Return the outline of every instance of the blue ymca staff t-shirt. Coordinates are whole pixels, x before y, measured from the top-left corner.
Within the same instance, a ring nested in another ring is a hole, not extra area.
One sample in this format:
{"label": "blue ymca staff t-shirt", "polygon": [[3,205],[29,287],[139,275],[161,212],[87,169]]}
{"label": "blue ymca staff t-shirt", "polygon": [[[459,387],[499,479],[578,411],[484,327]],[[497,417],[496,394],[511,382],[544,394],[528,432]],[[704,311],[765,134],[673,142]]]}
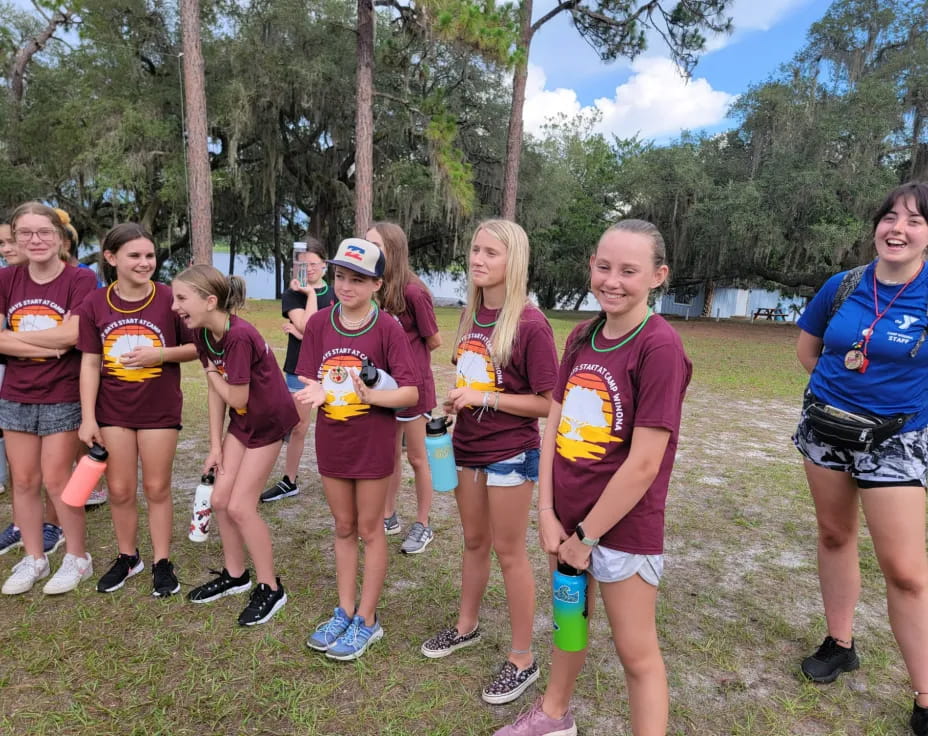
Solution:
{"label": "blue ymca staff t-shirt", "polygon": [[[828,317],[837,290],[845,274],[839,273],[829,279],[812,300],[798,321],[798,326],[807,333],[824,339],[823,352],[810,378],[809,389],[820,400],[847,411],[887,416],[903,413],[914,415],[901,431],[909,431],[928,426],[928,342],[923,343],[914,358],[909,355],[928,325],[928,268],[923,267],[921,272],[877,323],[868,346],[869,365],[865,373],[845,368],[843,359],[855,343],[864,339],[863,332],[876,318],[873,291],[875,261],[866,268],[860,282],[829,322]],[[902,289],[902,285],[887,285],[877,282],[879,310],[883,310]]]}

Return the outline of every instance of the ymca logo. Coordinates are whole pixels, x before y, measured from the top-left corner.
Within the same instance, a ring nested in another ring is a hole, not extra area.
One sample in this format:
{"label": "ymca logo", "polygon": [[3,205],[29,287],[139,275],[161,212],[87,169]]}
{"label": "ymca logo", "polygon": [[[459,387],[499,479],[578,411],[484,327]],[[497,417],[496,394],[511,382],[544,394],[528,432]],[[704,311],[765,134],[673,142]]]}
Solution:
{"label": "ymca logo", "polygon": [[365,251],[361,246],[348,244],[345,249],[344,256],[347,258],[351,258],[359,262],[363,262]]}
{"label": "ymca logo", "polygon": [[897,326],[902,330],[906,330],[908,329],[917,322],[918,318],[908,315],[903,315],[901,319],[896,321]]}

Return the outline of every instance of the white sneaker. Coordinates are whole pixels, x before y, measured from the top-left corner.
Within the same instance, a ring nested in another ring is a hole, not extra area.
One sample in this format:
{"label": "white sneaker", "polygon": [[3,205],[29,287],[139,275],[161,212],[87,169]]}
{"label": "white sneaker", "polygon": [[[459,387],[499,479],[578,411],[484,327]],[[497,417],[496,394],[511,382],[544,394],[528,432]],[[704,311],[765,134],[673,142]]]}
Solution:
{"label": "white sneaker", "polygon": [[74,589],[83,581],[91,577],[93,573],[92,560],[88,552],[84,558],[79,558],[67,552],[64,557],[61,566],[43,588],[43,592],[50,595],[66,593]]}
{"label": "white sneaker", "polygon": [[37,558],[27,555],[12,568],[12,573],[2,586],[2,593],[6,595],[20,594],[29,591],[37,581],[49,575],[49,565],[46,557]]}

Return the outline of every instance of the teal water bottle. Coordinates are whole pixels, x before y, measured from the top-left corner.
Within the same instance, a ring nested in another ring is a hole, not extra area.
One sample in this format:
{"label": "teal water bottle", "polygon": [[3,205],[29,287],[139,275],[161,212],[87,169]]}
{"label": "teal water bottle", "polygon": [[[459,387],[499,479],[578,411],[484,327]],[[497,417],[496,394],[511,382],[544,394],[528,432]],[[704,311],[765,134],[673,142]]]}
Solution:
{"label": "teal water bottle", "polygon": [[574,568],[560,561],[552,577],[553,605],[553,644],[563,651],[572,652],[581,651],[587,647],[588,639],[587,578],[585,572]]}
{"label": "teal water bottle", "polygon": [[426,435],[425,442],[429,467],[431,474],[434,491],[445,492],[454,490],[457,486],[457,473],[452,444],[451,436],[447,431],[452,422],[451,417],[433,417],[426,425]]}

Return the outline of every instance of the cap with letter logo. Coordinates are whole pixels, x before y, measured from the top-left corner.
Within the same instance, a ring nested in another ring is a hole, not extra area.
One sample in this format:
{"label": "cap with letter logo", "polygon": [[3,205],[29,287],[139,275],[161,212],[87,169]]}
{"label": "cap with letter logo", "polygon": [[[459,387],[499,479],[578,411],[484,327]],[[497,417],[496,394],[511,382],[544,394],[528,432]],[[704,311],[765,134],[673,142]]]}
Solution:
{"label": "cap with letter logo", "polygon": [[371,277],[379,278],[383,275],[385,264],[385,256],[377,245],[369,241],[359,238],[347,238],[339,244],[335,257],[326,263],[336,266],[340,266]]}

